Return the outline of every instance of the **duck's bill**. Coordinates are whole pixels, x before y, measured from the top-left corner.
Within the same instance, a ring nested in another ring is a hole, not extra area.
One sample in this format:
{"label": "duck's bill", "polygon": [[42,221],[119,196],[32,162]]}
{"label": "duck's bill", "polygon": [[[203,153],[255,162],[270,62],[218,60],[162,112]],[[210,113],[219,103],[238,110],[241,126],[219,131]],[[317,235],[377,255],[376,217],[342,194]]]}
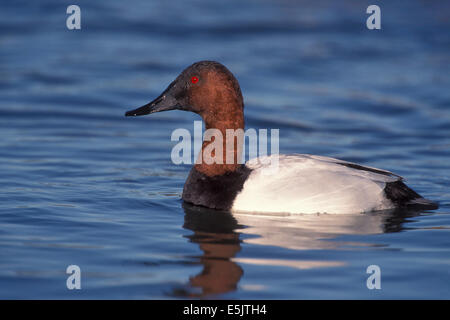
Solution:
{"label": "duck's bill", "polygon": [[176,100],[170,95],[163,93],[153,101],[143,106],[133,110],[127,111],[124,116],[140,116],[149,114],[159,112],[177,109],[179,107]]}

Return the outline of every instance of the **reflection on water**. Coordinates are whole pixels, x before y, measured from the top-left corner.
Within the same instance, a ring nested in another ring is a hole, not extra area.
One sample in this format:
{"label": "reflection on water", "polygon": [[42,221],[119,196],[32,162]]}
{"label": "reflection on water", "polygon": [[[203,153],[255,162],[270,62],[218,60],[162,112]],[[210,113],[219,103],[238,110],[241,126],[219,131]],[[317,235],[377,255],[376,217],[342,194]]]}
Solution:
{"label": "reflection on water", "polygon": [[199,258],[199,262],[203,265],[203,270],[198,274],[189,279],[190,287],[201,290],[198,292],[187,291],[186,295],[191,297],[200,296],[216,295],[236,290],[238,282],[243,274],[243,269],[232,260],[241,249],[240,241],[240,234],[234,230],[242,228],[237,221],[230,213],[211,210],[192,206],[186,204],[182,205],[185,211],[185,221],[183,227],[195,232],[187,237],[192,243],[198,243],[203,253]]}
{"label": "reflection on water", "polygon": [[[412,211],[407,212],[398,210],[391,210],[387,211],[361,214],[336,215],[332,214],[275,216],[255,214],[253,215],[234,215],[240,224],[248,226],[242,233],[255,235],[259,236],[247,240],[244,242],[254,244],[276,246],[296,250],[327,249],[336,249],[350,243],[337,241],[323,241],[333,239],[340,235],[358,235],[378,234],[393,231],[400,231],[403,223],[406,217],[416,215],[419,213]],[[359,245],[353,243],[350,245]]]}
{"label": "reflection on water", "polygon": [[270,266],[283,266],[301,269],[325,267],[338,267],[346,264],[342,261],[296,259],[298,260],[240,258],[236,256],[241,250],[241,243],[280,247],[295,250],[346,249],[353,247],[369,246],[373,244],[339,241],[335,239],[341,235],[353,235],[376,234],[402,231],[402,225],[408,217],[413,217],[419,215],[419,211],[408,211],[394,210],[362,214],[336,215],[325,214],[311,215],[288,215],[282,216],[263,214],[234,214],[197,207],[184,203],[185,217],[184,228],[194,232],[186,237],[192,242],[198,244],[203,253],[197,260],[204,267],[200,273],[189,278],[189,286],[181,290],[176,290],[176,296],[197,297],[203,297],[227,293],[237,289],[238,283],[244,273],[246,264],[254,264]]}

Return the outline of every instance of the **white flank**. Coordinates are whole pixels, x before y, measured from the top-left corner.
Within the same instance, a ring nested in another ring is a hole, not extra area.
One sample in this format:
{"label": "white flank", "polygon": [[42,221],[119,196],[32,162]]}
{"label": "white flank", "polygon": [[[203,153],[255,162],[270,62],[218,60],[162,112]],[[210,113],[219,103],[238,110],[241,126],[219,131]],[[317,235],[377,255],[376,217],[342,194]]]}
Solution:
{"label": "white flank", "polygon": [[338,163],[352,164],[341,160],[325,157],[301,154],[293,155],[274,155],[269,157],[279,156],[279,165],[278,170],[273,170],[267,157],[253,159],[247,162],[246,166],[253,170],[244,184],[242,191],[237,195],[232,207],[233,212],[257,212],[266,213],[270,212],[304,214],[326,213],[339,214],[358,213],[395,208],[393,203],[385,197],[383,190],[387,182],[397,181],[402,178],[387,171],[373,168],[387,174],[382,174],[364,170],[355,169]]}

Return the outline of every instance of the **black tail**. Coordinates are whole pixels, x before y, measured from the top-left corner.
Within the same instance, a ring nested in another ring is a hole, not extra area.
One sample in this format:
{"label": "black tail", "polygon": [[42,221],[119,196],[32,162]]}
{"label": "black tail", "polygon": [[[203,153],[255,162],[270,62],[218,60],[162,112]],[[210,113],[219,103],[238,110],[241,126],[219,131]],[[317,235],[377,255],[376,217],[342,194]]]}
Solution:
{"label": "black tail", "polygon": [[424,198],[406,185],[400,180],[396,181],[387,183],[384,190],[386,197],[399,207],[415,207],[424,209],[429,210],[433,210],[439,208],[438,204],[430,200]]}

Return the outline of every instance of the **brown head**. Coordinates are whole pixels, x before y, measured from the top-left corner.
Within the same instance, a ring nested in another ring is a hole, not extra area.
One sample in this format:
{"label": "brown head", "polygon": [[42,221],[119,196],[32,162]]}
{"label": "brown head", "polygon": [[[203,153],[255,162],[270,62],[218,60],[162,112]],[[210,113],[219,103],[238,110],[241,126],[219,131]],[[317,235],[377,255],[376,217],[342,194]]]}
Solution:
{"label": "brown head", "polygon": [[[206,129],[217,129],[221,131],[225,141],[226,129],[244,129],[244,123],[243,109],[244,107],[242,95],[238,81],[228,69],[220,63],[212,61],[201,61],[191,65],[187,68],[155,99],[151,102],[137,109],[126,112],[125,116],[137,116],[170,110],[177,110],[190,111],[199,114],[205,122]],[[222,164],[196,164],[197,170],[211,176],[223,174],[229,171],[233,171],[238,168],[237,159],[234,164],[225,164],[225,159]],[[236,159],[240,150],[237,150],[239,144],[236,142]],[[203,142],[203,150],[207,145],[211,142]],[[223,153],[225,157],[226,146],[224,144]]]}

